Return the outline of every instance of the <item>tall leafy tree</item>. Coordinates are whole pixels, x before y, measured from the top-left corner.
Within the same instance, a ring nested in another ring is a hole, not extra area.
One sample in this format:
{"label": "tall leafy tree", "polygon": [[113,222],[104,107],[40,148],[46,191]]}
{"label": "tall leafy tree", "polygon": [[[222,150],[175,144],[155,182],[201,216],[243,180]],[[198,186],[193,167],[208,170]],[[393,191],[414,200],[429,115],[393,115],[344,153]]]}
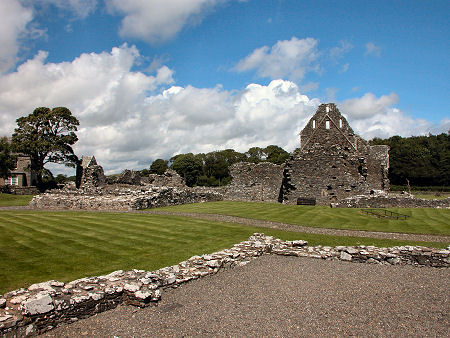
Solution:
{"label": "tall leafy tree", "polygon": [[265,155],[266,153],[266,161],[276,164],[282,164],[290,157],[289,153],[280,147],[275,145],[268,145],[264,150]]}
{"label": "tall leafy tree", "polygon": [[10,171],[15,169],[16,164],[16,156],[12,155],[11,152],[10,145],[6,137],[2,137],[1,139],[0,137],[0,178],[7,178],[9,175]]}
{"label": "tall leafy tree", "polygon": [[202,174],[203,164],[201,156],[195,155],[191,153],[186,153],[188,154],[183,154],[177,155],[171,158],[171,164],[170,168],[176,171],[180,176],[184,178],[187,185],[192,186],[197,185],[198,179]]}
{"label": "tall leafy tree", "polygon": [[73,150],[72,147],[78,139],[75,133],[79,124],[78,119],[72,115],[71,111],[64,107],[58,107],[51,109],[44,107],[37,108],[29,115],[16,120],[18,126],[15,131],[12,137],[12,146],[14,151],[20,153],[30,156],[31,160],[31,169],[36,173],[37,177],[38,187],[42,187],[44,174],[52,176],[50,171],[45,168],[46,164],[51,162],[64,164],[73,168],[78,163],[78,159]]}
{"label": "tall leafy tree", "polygon": [[150,173],[155,174],[162,175],[168,168],[168,161],[161,159],[155,159],[157,160],[153,161],[150,167]]}

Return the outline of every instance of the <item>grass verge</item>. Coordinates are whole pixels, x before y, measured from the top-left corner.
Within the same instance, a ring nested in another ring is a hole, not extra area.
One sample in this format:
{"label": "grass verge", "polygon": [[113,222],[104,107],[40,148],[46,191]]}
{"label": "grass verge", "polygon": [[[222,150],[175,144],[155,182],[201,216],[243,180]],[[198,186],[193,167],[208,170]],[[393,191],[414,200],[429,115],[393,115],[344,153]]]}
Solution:
{"label": "grass verge", "polygon": [[8,194],[0,193],[0,207],[17,206],[27,206],[30,202],[34,196],[35,195],[20,195]]}
{"label": "grass verge", "polygon": [[445,247],[444,243],[417,242],[307,234],[265,228],[242,226],[237,224],[214,222],[183,217],[141,214],[77,212],[9,211],[0,211],[0,294],[21,287],[25,287],[33,283],[54,279],[67,282],[85,276],[100,275],[120,269],[139,269],[152,270],[175,264],[192,256],[215,252],[247,239],[253,232],[262,232],[285,240],[302,239],[308,240],[311,245],[373,245],[377,246],[414,245]]}
{"label": "grass verge", "polygon": [[358,208],[332,208],[324,206],[308,206],[286,205],[274,203],[242,202],[223,201],[214,202],[190,204],[161,208],[157,210],[180,212],[186,212],[220,214],[263,220],[275,221],[284,223],[317,227],[353,230],[358,230],[392,232],[443,235],[450,235],[450,210],[446,209],[420,208],[389,208],[389,210],[410,216],[405,220],[382,219],[362,214]]}

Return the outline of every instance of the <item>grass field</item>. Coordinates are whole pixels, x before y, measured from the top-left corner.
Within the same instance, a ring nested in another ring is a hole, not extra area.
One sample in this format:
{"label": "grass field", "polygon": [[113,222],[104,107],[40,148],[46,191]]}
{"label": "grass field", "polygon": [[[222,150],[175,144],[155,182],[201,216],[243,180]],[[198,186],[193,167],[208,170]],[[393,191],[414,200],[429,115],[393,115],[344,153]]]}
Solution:
{"label": "grass field", "polygon": [[414,242],[308,234],[264,228],[252,227],[174,216],[120,213],[21,211],[0,211],[0,294],[10,290],[51,279],[68,281],[87,276],[104,274],[119,269],[141,269],[152,270],[175,264],[194,255],[214,252],[232,245],[246,239],[254,232],[263,232],[286,240],[299,239],[308,240],[311,245],[362,245],[390,246],[406,244],[445,247],[445,243]]}
{"label": "grass field", "polygon": [[331,208],[323,206],[308,206],[286,205],[274,203],[240,202],[223,201],[216,202],[182,205],[164,208],[159,210],[187,212],[207,213],[229,215],[262,220],[268,220],[292,224],[320,227],[342,229],[409,233],[426,234],[450,235],[450,210],[446,209],[418,208],[390,208],[389,210],[410,216],[405,220],[398,220],[382,219],[362,214],[358,208]]}
{"label": "grass field", "polygon": [[0,193],[0,207],[7,206],[27,206],[33,197],[33,195],[22,195],[6,194]]}

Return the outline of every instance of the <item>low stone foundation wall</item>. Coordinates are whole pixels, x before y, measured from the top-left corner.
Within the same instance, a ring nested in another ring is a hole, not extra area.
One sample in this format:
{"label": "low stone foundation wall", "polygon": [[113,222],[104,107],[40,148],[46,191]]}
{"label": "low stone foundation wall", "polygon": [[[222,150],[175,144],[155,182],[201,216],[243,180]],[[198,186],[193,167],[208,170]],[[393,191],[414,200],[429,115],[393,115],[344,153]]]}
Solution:
{"label": "low stone foundation wall", "polygon": [[39,190],[34,186],[25,187],[11,186],[7,185],[9,186],[6,186],[0,187],[0,193],[5,193],[19,195],[34,195],[39,194]]}
{"label": "low stone foundation wall", "polygon": [[441,200],[435,199],[432,200],[416,198],[410,195],[402,196],[404,195],[394,195],[391,194],[387,195],[380,195],[376,196],[364,195],[359,195],[347,198],[335,203],[330,204],[332,207],[347,208],[389,208],[393,207],[404,208],[450,208],[450,198],[442,199]]}
{"label": "low stone foundation wall", "polygon": [[219,192],[208,190],[198,190],[190,188],[161,187],[143,186],[109,186],[95,188],[72,190],[68,189],[64,190],[55,190],[34,197],[30,204],[32,208],[60,210],[112,210],[123,211],[136,210],[182,204],[215,201],[219,201],[223,199],[223,195]]}
{"label": "low stone foundation wall", "polygon": [[71,322],[113,308],[122,303],[143,307],[159,301],[161,297],[161,290],[175,287],[203,276],[214,274],[223,269],[246,264],[251,260],[265,254],[270,254],[340,260],[354,262],[393,265],[403,264],[420,265],[446,268],[450,266],[450,251],[420,247],[409,246],[386,248],[378,248],[370,246],[348,247],[325,247],[321,246],[309,247],[305,241],[286,241],[256,233],[246,241],[237,244],[230,248],[211,254],[192,257],[176,265],[149,272],[141,270],[116,271],[104,276],[89,277],[66,283],[55,281],[34,284],[27,288],[12,291],[0,297],[0,334],[7,336],[23,336],[39,334],[51,329],[64,322]]}

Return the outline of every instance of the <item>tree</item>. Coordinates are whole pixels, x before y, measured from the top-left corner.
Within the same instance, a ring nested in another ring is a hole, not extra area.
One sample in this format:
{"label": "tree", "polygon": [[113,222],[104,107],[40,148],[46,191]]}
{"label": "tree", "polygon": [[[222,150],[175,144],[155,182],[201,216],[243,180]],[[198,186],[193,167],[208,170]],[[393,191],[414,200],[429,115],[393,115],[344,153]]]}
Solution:
{"label": "tree", "polygon": [[161,159],[157,159],[151,164],[150,169],[150,173],[155,174],[162,175],[168,168],[168,161]]}
{"label": "tree", "polygon": [[195,186],[198,182],[198,178],[202,175],[203,164],[201,156],[195,155],[191,153],[181,154],[175,156],[171,158],[172,163],[170,168],[176,171],[179,175],[185,179],[186,185],[191,186]]}
{"label": "tree", "polygon": [[75,133],[79,124],[78,119],[73,116],[70,110],[64,107],[58,107],[51,109],[44,107],[39,107],[26,117],[22,117],[16,120],[18,127],[15,131],[12,137],[12,147],[15,152],[21,153],[30,156],[31,162],[31,169],[37,174],[37,184],[39,188],[43,188],[43,176],[52,176],[51,172],[45,168],[46,164],[51,162],[64,164],[70,167],[75,167],[79,160],[73,151],[72,146],[78,139]]}
{"label": "tree", "polygon": [[1,139],[0,137],[0,178],[5,178],[5,179],[10,176],[9,175],[10,171],[15,169],[16,163],[16,157],[13,155],[11,153],[10,145],[6,137],[2,137]]}
{"label": "tree", "polygon": [[264,150],[265,153],[267,157],[266,161],[276,164],[282,164],[290,157],[289,153],[280,147],[275,145],[268,145]]}

